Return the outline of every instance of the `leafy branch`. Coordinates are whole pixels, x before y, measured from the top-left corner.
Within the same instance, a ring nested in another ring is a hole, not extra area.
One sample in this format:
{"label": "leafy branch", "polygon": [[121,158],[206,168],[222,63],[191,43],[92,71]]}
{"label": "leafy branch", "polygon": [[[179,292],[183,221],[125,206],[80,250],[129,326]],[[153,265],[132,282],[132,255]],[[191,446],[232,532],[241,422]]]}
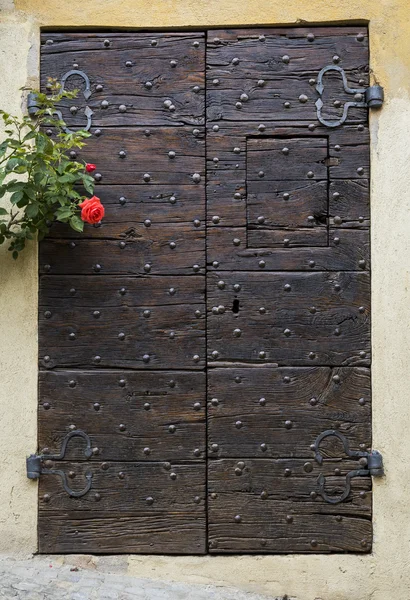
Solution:
{"label": "leafy branch", "polygon": [[[0,117],[3,121],[5,137],[0,143],[0,197],[9,200],[0,207],[0,244],[7,242],[14,259],[24,249],[26,241],[36,237],[40,240],[46,236],[52,223],[56,221],[67,223],[77,232],[83,232],[85,218],[82,219],[79,204],[88,199],[80,193],[81,189],[92,196],[94,189],[94,179],[89,173],[93,166],[74,160],[70,156],[70,151],[82,148],[90,134],[82,130],[70,133],[64,131],[65,125],[56,112],[56,106],[64,98],[76,98],[77,92],[63,91],[53,79],[50,94],[36,93],[38,109],[35,120],[27,116],[17,117],[0,110]],[[48,130],[54,131],[53,139],[46,134]]]}

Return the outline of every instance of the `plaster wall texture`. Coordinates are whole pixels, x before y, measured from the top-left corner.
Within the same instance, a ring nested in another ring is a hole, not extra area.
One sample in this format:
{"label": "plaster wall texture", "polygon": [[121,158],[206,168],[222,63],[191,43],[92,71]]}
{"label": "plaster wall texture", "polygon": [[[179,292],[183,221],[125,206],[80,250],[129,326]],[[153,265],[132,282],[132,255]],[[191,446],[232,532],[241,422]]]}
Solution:
{"label": "plaster wall texture", "polygon": [[[275,0],[152,0],[72,0],[68,3],[48,0],[0,0],[0,100],[2,108],[17,113],[25,109],[21,86],[37,84],[39,71],[39,36],[41,27],[58,28],[192,28],[250,25],[358,24],[358,31],[368,23],[370,35],[370,61],[375,77],[385,88],[386,103],[379,112],[371,113],[372,319],[373,367],[373,444],[384,456],[386,478],[374,481],[374,545],[372,555],[215,556],[209,557],[130,556],[123,558],[128,574],[150,579],[221,585],[273,596],[287,595],[298,600],[382,600],[391,597],[404,600],[410,599],[410,481],[406,456],[410,456],[410,409],[407,366],[410,362],[410,207],[410,6],[407,0],[295,0],[286,3]],[[37,342],[37,257],[34,243],[15,263],[4,249],[0,249],[0,407],[1,421],[0,452],[0,552],[36,552],[36,485],[25,478],[25,456],[36,448]]]}

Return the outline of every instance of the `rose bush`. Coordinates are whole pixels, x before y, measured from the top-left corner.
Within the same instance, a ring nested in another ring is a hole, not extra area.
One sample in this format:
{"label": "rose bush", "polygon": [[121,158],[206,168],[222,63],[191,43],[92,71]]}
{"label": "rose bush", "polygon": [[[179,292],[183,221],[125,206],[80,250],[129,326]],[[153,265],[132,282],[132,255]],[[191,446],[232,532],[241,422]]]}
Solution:
{"label": "rose bush", "polygon": [[7,201],[0,208],[0,244],[7,242],[14,259],[24,249],[27,239],[43,239],[54,221],[65,223],[78,232],[83,232],[84,222],[93,223],[99,222],[104,217],[104,208],[99,198],[93,196],[94,188],[94,179],[90,174],[95,170],[96,165],[75,160],[70,157],[76,155],[75,151],[85,145],[85,140],[90,134],[84,131],[66,132],[65,124],[58,116],[56,105],[64,98],[74,98],[78,93],[62,91],[54,81],[50,81],[50,91],[49,95],[37,93],[36,97],[38,109],[34,120],[28,116],[18,118],[0,110],[0,117],[3,121],[5,135],[0,144],[0,199],[4,197]]}

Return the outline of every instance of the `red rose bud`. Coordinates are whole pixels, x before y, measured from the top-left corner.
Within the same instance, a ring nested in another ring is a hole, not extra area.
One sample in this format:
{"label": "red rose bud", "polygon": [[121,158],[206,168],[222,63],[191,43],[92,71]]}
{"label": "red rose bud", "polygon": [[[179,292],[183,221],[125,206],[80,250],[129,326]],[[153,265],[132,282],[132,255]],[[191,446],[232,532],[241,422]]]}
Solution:
{"label": "red rose bud", "polygon": [[86,199],[78,205],[81,209],[81,219],[85,222],[92,224],[98,223],[104,217],[105,211],[104,207],[98,197],[94,196],[89,199]]}
{"label": "red rose bud", "polygon": [[87,173],[91,173],[92,172],[96,169],[96,165],[95,164],[87,163],[85,167]]}

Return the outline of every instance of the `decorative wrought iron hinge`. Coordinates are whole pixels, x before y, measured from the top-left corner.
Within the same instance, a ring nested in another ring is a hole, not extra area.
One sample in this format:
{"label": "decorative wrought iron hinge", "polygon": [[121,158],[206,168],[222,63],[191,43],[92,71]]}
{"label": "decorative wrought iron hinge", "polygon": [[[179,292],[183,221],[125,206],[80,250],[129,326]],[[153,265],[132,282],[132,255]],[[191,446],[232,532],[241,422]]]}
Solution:
{"label": "decorative wrought iron hinge", "polygon": [[315,453],[315,459],[321,466],[323,462],[323,457],[319,448],[321,443],[325,438],[333,436],[337,438],[342,442],[345,453],[349,458],[358,458],[359,468],[351,471],[347,473],[345,483],[345,488],[343,492],[340,496],[329,496],[325,490],[325,477],[321,473],[318,478],[319,493],[325,501],[331,504],[337,504],[344,501],[349,495],[351,488],[351,480],[355,477],[373,476],[380,477],[384,475],[382,456],[376,449],[369,452],[363,451],[355,451],[350,449],[348,441],[345,436],[338,431],[334,430],[326,430],[317,437],[312,447]]}
{"label": "decorative wrought iron hinge", "polygon": [[[82,93],[86,101],[89,99],[92,93],[91,90],[89,78],[85,72],[74,69],[65,73],[61,78],[61,91],[64,91],[66,82],[71,76],[76,76],[84,80],[84,89]],[[27,107],[29,115],[34,118],[36,117],[39,106],[37,102],[37,94],[34,92],[29,92],[27,99]],[[84,109],[84,114],[87,120],[86,125],[81,129],[87,131],[91,128],[93,111],[87,104]],[[64,121],[62,113],[60,110],[55,110],[53,114],[57,115],[60,121]],[[65,124],[61,128],[67,133],[74,133],[74,130],[69,129]]]}
{"label": "decorative wrought iron hinge", "polygon": [[[343,124],[346,120],[348,115],[348,111],[350,107],[357,107],[380,108],[384,100],[384,92],[383,87],[379,85],[375,85],[365,88],[350,88],[348,85],[346,75],[343,69],[336,65],[330,65],[323,68],[318,75],[316,89],[320,97],[318,99],[315,104],[317,109],[317,117],[320,123],[328,127],[334,128]],[[323,78],[324,74],[330,71],[335,71],[341,74],[342,78],[344,91],[355,96],[355,101],[345,103],[343,109],[343,113],[340,119],[330,121],[323,118],[322,113],[323,104],[322,97],[324,89]]]}
{"label": "decorative wrought iron hinge", "polygon": [[32,117],[34,118],[37,114],[37,112],[39,108],[37,101],[37,94],[34,92],[30,92],[27,97],[27,106],[28,114]]}
{"label": "decorative wrought iron hinge", "polygon": [[82,490],[78,491],[72,490],[68,484],[66,475],[64,471],[57,469],[48,469],[43,466],[43,462],[47,460],[62,460],[64,459],[68,443],[74,437],[80,437],[84,439],[86,443],[84,454],[87,460],[91,457],[93,453],[89,436],[83,430],[75,430],[68,433],[65,437],[63,441],[60,453],[55,455],[47,454],[42,454],[38,455],[32,454],[26,459],[27,475],[28,479],[39,479],[41,475],[57,475],[61,477],[64,489],[71,497],[79,498],[83,496],[91,489],[92,481],[92,475],[89,471],[85,475],[87,482],[86,486]]}

